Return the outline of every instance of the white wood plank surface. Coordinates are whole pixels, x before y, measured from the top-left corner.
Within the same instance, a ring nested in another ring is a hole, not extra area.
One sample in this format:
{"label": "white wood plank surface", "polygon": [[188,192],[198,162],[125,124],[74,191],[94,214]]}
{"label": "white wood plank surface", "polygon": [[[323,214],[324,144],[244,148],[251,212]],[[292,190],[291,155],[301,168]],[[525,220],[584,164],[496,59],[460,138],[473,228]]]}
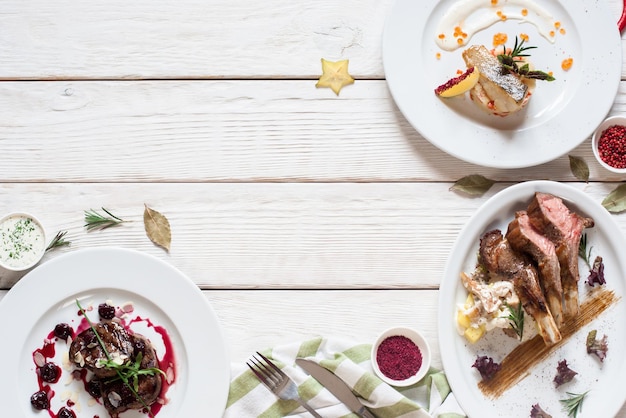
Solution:
{"label": "white wood plank surface", "polygon": [[[434,351],[434,366],[442,366],[437,327],[437,295],[446,260],[459,231],[486,200],[509,185],[525,180],[548,179],[571,183],[599,202],[626,177],[609,173],[594,161],[588,138],[569,154],[584,158],[591,168],[591,183],[579,183],[571,173],[567,155],[537,167],[514,170],[484,168],[456,160],[434,147],[410,126],[395,105],[386,84],[382,60],[382,31],[394,0],[318,0],[314,2],[226,0],[136,1],[4,0],[0,8],[0,214],[26,210],[41,218],[49,236],[66,229],[72,246],[47,253],[44,263],[69,251],[98,246],[118,246],[142,250],[174,265],[197,283],[221,319],[232,362],[242,362],[255,350],[320,335],[371,342],[379,332],[391,326],[406,325],[423,330]],[[320,59],[350,59],[350,73],[358,80],[336,96],[328,89],[314,88],[321,71]],[[173,238],[170,254],[148,241],[142,223],[144,203],[164,213],[171,221]],[[131,223],[110,230],[87,233],[83,226],[83,211],[104,206]],[[482,197],[472,198],[449,191],[453,181],[476,172],[499,182]],[[0,272],[0,301],[22,275]],[[622,81],[611,115],[626,113],[626,81]],[[617,20],[622,10],[622,0],[605,0]],[[626,232],[626,214],[613,215],[622,234]],[[626,64],[622,65],[622,80],[626,80]],[[626,418],[626,406],[618,416]]]}
{"label": "white wood plank surface", "polygon": [[[574,180],[567,155],[534,168],[511,170],[484,168],[455,159],[427,142],[410,126],[395,106],[384,81],[359,81],[343,90],[338,98],[328,89],[316,89],[313,81],[218,81],[64,82],[0,82],[0,148],[2,152],[0,182],[255,182],[259,181],[300,182],[354,181],[359,182],[418,181],[454,181],[467,174],[479,173],[499,181],[520,181],[530,179]],[[590,166],[592,180],[619,181],[625,177],[613,174],[597,165],[588,139],[568,154],[582,157]],[[611,114],[623,114],[626,110],[626,84],[622,84]]]}
{"label": "white wood plank surface", "polygon": [[[205,289],[236,288],[386,289],[401,288],[438,288],[448,255],[458,234],[473,213],[491,196],[510,184],[499,183],[481,198],[472,198],[449,191],[450,183],[331,183],[135,184],[70,183],[66,184],[0,184],[0,213],[27,211],[39,215],[51,238],[58,230],[69,230],[67,238],[73,243],[71,248],[49,253],[46,260],[63,252],[86,247],[112,245],[127,246],[151,253],[175,265]],[[171,253],[167,254],[148,240],[143,229],[142,216],[144,202],[169,217],[173,232]],[[103,206],[122,218],[133,222],[103,231],[86,232],[83,227],[83,210],[98,209]],[[608,183],[572,183],[599,202],[618,184]],[[0,274],[0,285],[5,288],[14,282],[16,276],[4,276]],[[626,232],[626,215],[618,214],[613,217],[619,223],[622,233]]]}
{"label": "white wood plank surface", "polygon": [[[358,78],[383,78],[381,41],[385,20],[393,4],[393,0],[318,0],[310,2],[294,2],[287,0],[250,1],[206,0],[163,1],[139,0],[133,2],[96,0],[87,2],[64,0],[53,2],[42,0],[3,0],[0,22],[0,79],[91,79],[114,78],[120,79],[227,78],[317,78],[320,72],[320,59],[350,59],[351,73]],[[604,0],[617,19],[623,6],[620,0]]]}

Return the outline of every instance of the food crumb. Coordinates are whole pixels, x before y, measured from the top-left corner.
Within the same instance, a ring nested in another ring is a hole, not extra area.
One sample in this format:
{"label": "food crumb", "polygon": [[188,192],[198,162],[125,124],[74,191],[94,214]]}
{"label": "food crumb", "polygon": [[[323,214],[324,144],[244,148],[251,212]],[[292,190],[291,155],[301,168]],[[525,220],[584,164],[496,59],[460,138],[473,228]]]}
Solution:
{"label": "food crumb", "polygon": [[561,64],[561,68],[565,71],[566,71],[570,70],[573,64],[573,58],[569,57],[571,58],[564,59]]}

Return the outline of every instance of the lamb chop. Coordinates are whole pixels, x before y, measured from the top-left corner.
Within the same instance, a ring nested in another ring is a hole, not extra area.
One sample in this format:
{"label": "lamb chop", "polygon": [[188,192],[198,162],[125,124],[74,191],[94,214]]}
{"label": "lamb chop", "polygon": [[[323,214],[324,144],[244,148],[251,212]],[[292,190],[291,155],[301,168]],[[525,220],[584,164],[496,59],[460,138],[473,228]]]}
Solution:
{"label": "lamb chop", "polygon": [[540,281],[552,315],[556,323],[559,327],[564,323],[563,310],[563,292],[561,282],[560,264],[556,252],[554,244],[545,236],[540,233],[531,225],[530,220],[526,211],[518,211],[515,215],[515,219],[509,223],[506,238],[512,248],[517,251],[528,255],[537,263]]}
{"label": "lamb chop", "polygon": [[550,194],[537,192],[527,210],[531,224],[554,243],[560,266],[561,280],[564,296],[564,312],[565,318],[575,317],[579,311],[578,283],[579,279],[578,256],[579,245],[583,230],[594,225],[593,218],[583,217],[576,213],[570,211],[560,198]]}
{"label": "lamb chop", "polygon": [[561,340],[561,334],[548,307],[539,282],[537,271],[528,257],[513,250],[501,231],[496,229],[483,234],[480,241],[479,256],[481,261],[490,273],[496,274],[504,277],[512,282],[524,309],[535,321],[540,334],[548,346]]}

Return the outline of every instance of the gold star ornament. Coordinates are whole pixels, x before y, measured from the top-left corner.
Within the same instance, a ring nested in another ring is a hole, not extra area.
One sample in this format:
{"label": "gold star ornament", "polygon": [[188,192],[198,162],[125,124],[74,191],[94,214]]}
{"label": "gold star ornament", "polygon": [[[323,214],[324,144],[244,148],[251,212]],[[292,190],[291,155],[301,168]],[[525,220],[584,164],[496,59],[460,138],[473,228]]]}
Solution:
{"label": "gold star ornament", "polygon": [[344,60],[333,62],[321,58],[323,75],[322,75],[316,84],[316,87],[326,87],[331,88],[336,95],[339,95],[340,90],[346,85],[353,84],[355,80],[348,74],[348,60]]}

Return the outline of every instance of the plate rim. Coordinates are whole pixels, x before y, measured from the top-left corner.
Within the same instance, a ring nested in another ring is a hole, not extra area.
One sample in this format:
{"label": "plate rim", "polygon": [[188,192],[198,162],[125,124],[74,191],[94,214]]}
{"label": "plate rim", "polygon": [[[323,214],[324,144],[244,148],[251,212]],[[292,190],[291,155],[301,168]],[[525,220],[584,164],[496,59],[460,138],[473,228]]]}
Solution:
{"label": "plate rim", "polygon": [[[178,347],[183,353],[178,355],[188,359],[187,371],[189,375],[186,381],[187,388],[193,386],[193,390],[187,390],[178,410],[178,414],[195,413],[200,409],[219,415],[225,410],[230,382],[230,361],[222,327],[213,308],[198,286],[184,273],[169,263],[143,251],[115,246],[105,246],[79,249],[66,253],[40,264],[21,278],[5,295],[0,301],[0,318],[23,306],[25,298],[33,296],[33,289],[51,299],[49,303],[44,303],[43,307],[28,311],[31,319],[36,319],[25,326],[20,320],[20,325],[10,321],[0,321],[0,333],[15,332],[27,339],[31,330],[17,330],[37,323],[38,319],[53,306],[74,295],[104,288],[137,294],[155,304],[174,325],[183,342],[183,347]],[[121,264],[112,264],[103,271],[119,272],[123,267],[130,272],[128,277],[134,277],[142,272],[138,269],[156,270],[159,274],[158,280],[170,284],[171,288],[141,292],[147,283],[140,280],[126,282],[121,285],[86,280],[82,283],[71,283],[78,280],[72,271],[72,264],[107,259],[111,257],[121,260]],[[2,379],[0,387],[5,395],[9,393],[8,399],[15,399],[12,405],[7,402],[3,404],[3,411],[23,414],[25,409],[20,399],[18,384],[20,373],[31,373],[19,369],[20,361],[15,361],[8,367],[6,376],[15,377]],[[185,298],[185,307],[194,310],[192,319],[202,314],[202,322],[191,321],[187,323],[175,320],[190,315],[176,309],[172,306],[164,306],[162,302],[173,293],[176,299]],[[197,327],[201,325],[208,329],[207,324],[211,324],[211,332],[200,338],[194,337],[192,345],[184,342],[188,336],[193,322]],[[70,277],[66,276],[57,281],[45,280],[46,275],[59,273],[68,269]],[[23,345],[21,341],[11,345],[11,349],[3,349],[6,355],[16,354]],[[204,401],[208,395],[204,389],[211,391],[214,407],[208,408]],[[207,348],[213,355],[211,360],[202,362],[202,350]],[[165,406],[159,416],[169,416]],[[206,375],[212,375],[215,379],[206,379]],[[159,297],[158,292],[163,292]]]}

